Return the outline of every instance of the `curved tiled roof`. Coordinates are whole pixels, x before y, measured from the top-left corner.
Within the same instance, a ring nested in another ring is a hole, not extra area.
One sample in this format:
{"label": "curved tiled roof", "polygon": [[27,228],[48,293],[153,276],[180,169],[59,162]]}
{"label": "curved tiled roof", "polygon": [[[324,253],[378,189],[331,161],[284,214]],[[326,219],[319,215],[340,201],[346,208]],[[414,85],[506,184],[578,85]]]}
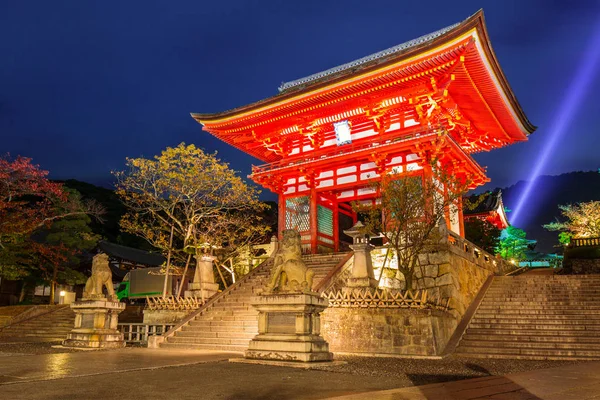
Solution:
{"label": "curved tiled roof", "polygon": [[361,58],[335,67],[330,69],[313,74],[308,76],[284,83],[279,87],[279,91],[282,92],[291,88],[324,78],[328,76],[361,66],[361,65],[372,62],[379,59],[402,52],[416,46],[432,40],[448,32],[461,24],[463,22],[459,22],[431,33],[422,36],[370,55]]}

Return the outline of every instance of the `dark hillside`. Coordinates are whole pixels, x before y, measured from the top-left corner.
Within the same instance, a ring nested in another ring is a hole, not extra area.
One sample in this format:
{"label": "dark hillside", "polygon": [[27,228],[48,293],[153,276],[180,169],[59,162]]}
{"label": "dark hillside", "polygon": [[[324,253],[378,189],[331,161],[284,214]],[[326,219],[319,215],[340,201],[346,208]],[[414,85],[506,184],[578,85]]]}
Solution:
{"label": "dark hillside", "polygon": [[[551,253],[561,249],[553,246],[558,246],[558,234],[554,232],[548,232],[541,225],[551,222],[560,216],[558,205],[569,204],[594,200],[600,200],[600,173],[593,171],[587,172],[574,172],[553,176],[540,176],[529,200],[528,206],[522,210],[516,225],[527,232],[528,238],[538,240],[536,251]],[[515,185],[502,189],[504,203],[507,208],[513,210],[519,199],[520,193],[524,190],[525,182],[520,181]],[[508,213],[509,220],[512,224],[511,213]]]}

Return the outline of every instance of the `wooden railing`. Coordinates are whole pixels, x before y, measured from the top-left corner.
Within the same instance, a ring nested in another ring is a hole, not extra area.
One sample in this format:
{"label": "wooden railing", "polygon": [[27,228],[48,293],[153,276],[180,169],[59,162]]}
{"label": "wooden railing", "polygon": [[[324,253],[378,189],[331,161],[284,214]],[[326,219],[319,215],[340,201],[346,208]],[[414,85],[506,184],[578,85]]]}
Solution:
{"label": "wooden railing", "polygon": [[569,247],[573,247],[600,246],[600,237],[597,237],[593,238],[582,238],[572,239],[568,246]]}
{"label": "wooden railing", "polygon": [[442,302],[428,300],[428,290],[406,291],[400,291],[380,289],[371,290],[365,289],[360,290],[337,290],[324,293],[321,295],[329,300],[329,307],[336,308],[400,308],[423,309],[430,308],[447,309],[448,305],[448,301]]}
{"label": "wooden railing", "polygon": [[118,323],[118,330],[123,333],[125,342],[130,343],[141,343],[139,344],[148,343],[148,336],[161,335],[176,324],[154,324],[132,323]]}
{"label": "wooden railing", "polygon": [[184,311],[192,311],[196,310],[202,306],[204,302],[196,297],[189,297],[185,298],[181,297],[175,297],[171,296],[167,297],[147,297],[147,309],[152,311],[159,310]]}

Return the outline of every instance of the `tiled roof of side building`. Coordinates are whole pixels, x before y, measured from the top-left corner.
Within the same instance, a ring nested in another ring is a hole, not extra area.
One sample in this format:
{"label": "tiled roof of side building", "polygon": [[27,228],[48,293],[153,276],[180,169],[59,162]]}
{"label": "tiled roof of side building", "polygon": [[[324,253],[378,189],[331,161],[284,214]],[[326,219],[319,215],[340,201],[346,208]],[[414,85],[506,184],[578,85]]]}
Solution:
{"label": "tiled roof of side building", "polygon": [[370,64],[378,60],[404,52],[414,47],[430,41],[448,32],[463,23],[460,22],[444,28],[381,51],[324,71],[319,72],[308,76],[284,83],[279,87],[279,91],[283,92],[291,88],[309,83],[352,69],[359,68],[366,64]]}
{"label": "tiled roof of side building", "polygon": [[[475,208],[471,209],[467,207],[463,210],[464,215],[473,215],[491,212],[498,209],[502,202],[502,194],[501,190],[495,190],[497,191],[484,193],[485,198],[479,202]],[[467,199],[477,202],[480,195],[472,195],[467,197]]]}

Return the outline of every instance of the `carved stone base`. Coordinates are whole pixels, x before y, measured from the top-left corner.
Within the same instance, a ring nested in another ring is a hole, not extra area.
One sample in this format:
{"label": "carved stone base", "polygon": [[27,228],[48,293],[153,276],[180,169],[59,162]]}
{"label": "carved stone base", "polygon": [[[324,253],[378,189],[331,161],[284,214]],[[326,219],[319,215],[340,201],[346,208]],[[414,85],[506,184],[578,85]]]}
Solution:
{"label": "carved stone base", "polygon": [[118,318],[118,314],[125,309],[125,304],[114,301],[109,301],[105,299],[88,300],[84,300],[72,303],[71,307],[75,314],[75,328],[67,335],[67,339],[63,342],[63,346],[67,347],[88,348],[118,348],[125,347],[125,343],[123,335],[117,330]]}
{"label": "carved stone base", "polygon": [[206,282],[204,283],[190,283],[187,290],[184,293],[184,297],[195,297],[199,299],[204,298],[205,300],[208,299],[217,293],[219,288],[219,284],[215,283],[210,283]]}
{"label": "carved stone base", "polygon": [[321,297],[315,293],[306,293],[302,294],[272,294],[259,296],[254,306],[259,312],[258,330],[259,334],[250,342],[249,347],[245,354],[245,358],[252,359],[310,362],[317,361],[332,361],[333,355],[329,351],[327,342],[320,335],[320,314],[328,305],[327,299]]}

